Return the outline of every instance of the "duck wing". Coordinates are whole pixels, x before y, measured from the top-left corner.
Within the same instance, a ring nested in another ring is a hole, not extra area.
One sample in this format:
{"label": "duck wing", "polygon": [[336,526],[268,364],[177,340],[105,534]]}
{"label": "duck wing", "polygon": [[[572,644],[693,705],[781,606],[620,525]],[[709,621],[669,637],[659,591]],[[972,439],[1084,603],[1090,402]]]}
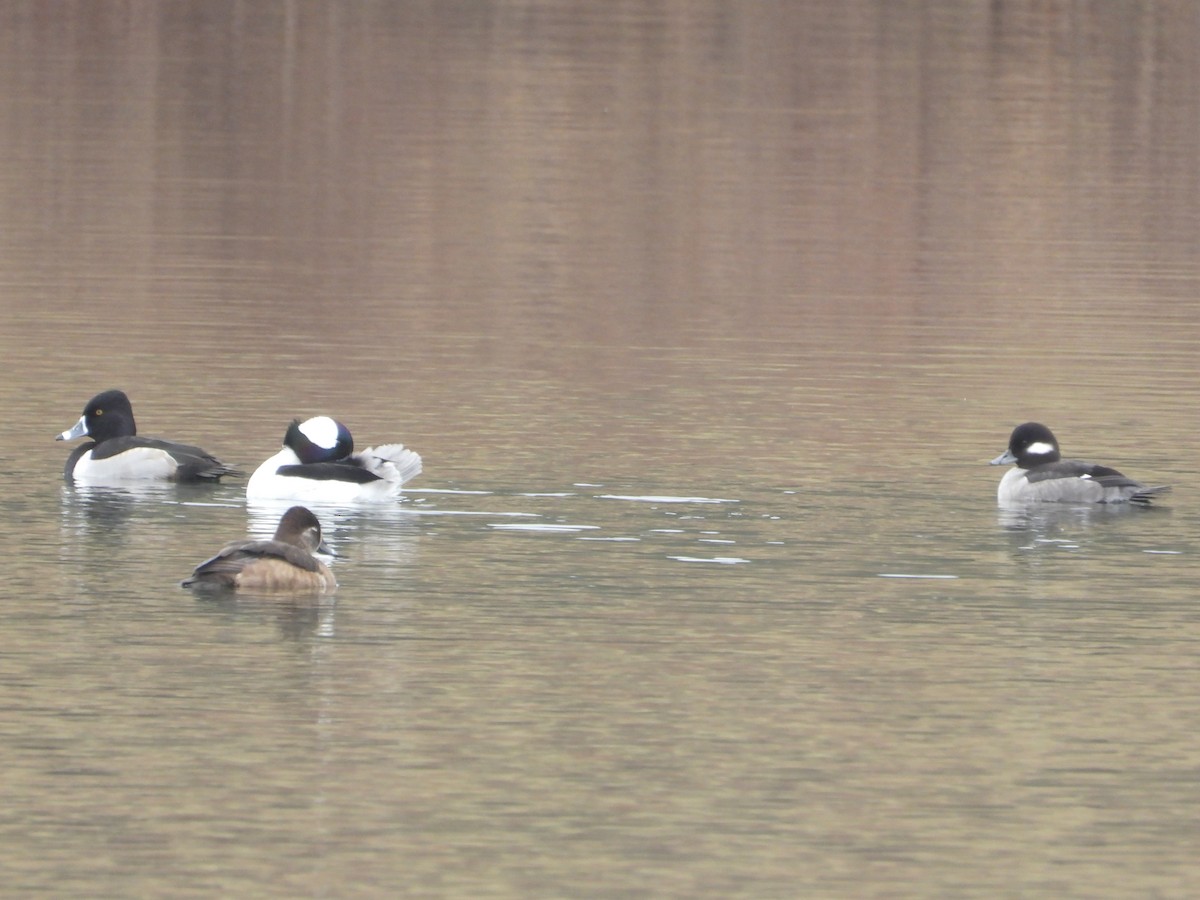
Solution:
{"label": "duck wing", "polygon": [[187,586],[201,581],[220,582],[229,582],[240,573],[248,562],[259,559],[277,559],[309,572],[318,572],[320,568],[317,560],[304,549],[284,542],[272,540],[240,541],[229,544],[214,556],[198,565],[191,576],[182,585]]}
{"label": "duck wing", "polygon": [[244,475],[240,471],[227,465],[199,447],[162,439],[132,435],[114,437],[99,443],[93,448],[92,460],[100,460],[116,456],[127,451],[143,449],[161,451],[172,457],[177,466],[175,481],[195,481],[216,480],[227,475]]}
{"label": "duck wing", "polygon": [[341,461],[316,463],[285,465],[278,468],[275,474],[281,476],[302,478],[317,481],[337,481],[357,483],[368,483],[380,480],[379,476],[370,471],[351,457]]}

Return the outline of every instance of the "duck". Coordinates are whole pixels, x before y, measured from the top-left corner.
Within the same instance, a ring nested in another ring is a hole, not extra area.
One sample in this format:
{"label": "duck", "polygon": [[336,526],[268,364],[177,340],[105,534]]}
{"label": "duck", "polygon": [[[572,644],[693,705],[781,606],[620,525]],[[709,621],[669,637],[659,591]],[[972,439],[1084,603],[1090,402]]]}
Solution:
{"label": "duck", "polygon": [[1128,502],[1148,506],[1154,498],[1171,490],[1169,485],[1147,486],[1109,467],[1073,459],[1062,459],[1057,439],[1047,426],[1036,422],[1026,422],[1016,427],[1011,434],[1006,452],[990,461],[991,465],[1016,464],[1014,468],[1005,473],[998,486],[998,501],[1002,503],[1020,502],[1115,503]]}
{"label": "duck", "polygon": [[331,503],[383,500],[399,496],[403,485],[422,471],[421,455],[399,443],[385,444],[355,453],[353,437],[344,424],[328,416],[321,415],[302,421],[294,419],[286,430],[281,449],[258,467],[247,482],[247,499],[252,500],[290,500],[302,502]]}
{"label": "duck", "polygon": [[271,540],[241,540],[228,543],[219,553],[198,565],[190,576],[181,583],[182,587],[191,588],[280,593],[327,593],[336,589],[336,580],[328,567],[313,555],[318,552],[333,555],[322,539],[320,522],[312,511],[302,506],[293,506],[283,514]]}
{"label": "duck", "polygon": [[75,425],[58,435],[56,440],[68,441],[87,436],[93,439],[76,447],[66,460],[63,476],[69,481],[91,485],[117,485],[135,481],[196,482],[216,482],[224,476],[244,474],[198,447],[173,441],[138,435],[131,403],[124,391],[113,389],[101,392],[89,400]]}

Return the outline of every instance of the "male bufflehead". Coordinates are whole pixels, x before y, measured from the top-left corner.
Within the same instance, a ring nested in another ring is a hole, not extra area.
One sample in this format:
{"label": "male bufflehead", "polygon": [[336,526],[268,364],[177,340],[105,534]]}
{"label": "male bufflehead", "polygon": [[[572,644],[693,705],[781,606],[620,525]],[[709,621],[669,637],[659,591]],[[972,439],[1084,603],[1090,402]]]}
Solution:
{"label": "male bufflehead", "polygon": [[1043,501],[1079,503],[1105,503],[1130,502],[1148,505],[1154,496],[1171,490],[1168,485],[1146,486],[1111,468],[1077,460],[1062,459],[1056,437],[1044,424],[1029,422],[1018,426],[1012,431],[1007,451],[991,461],[990,465],[1017,464],[1001,478],[998,490],[998,499],[1001,503]]}
{"label": "male bufflehead", "polygon": [[387,444],[354,453],[352,436],[343,424],[327,416],[319,416],[304,421],[294,420],[288,428],[280,451],[262,463],[250,478],[247,487],[247,497],[251,500],[294,500],[308,502],[342,503],[360,500],[381,500],[399,496],[402,485],[421,472],[421,456],[399,444]]}
{"label": "male bufflehead", "polygon": [[165,440],[138,436],[130,401],[124,392],[115,389],[100,393],[89,401],[77,423],[55,439],[61,441],[72,440],[87,435],[94,439],[75,448],[66,461],[64,475],[68,480],[91,485],[117,485],[140,480],[187,482],[215,481],[226,475],[241,475],[240,471],[228,466],[198,447]]}
{"label": "male bufflehead", "polygon": [[215,556],[199,564],[190,577],[180,584],[184,587],[295,593],[325,593],[336,588],[336,580],[328,567],[314,556],[315,552],[331,553],[322,540],[319,521],[311,511],[301,506],[295,506],[284,512],[272,540],[242,540],[229,543]]}

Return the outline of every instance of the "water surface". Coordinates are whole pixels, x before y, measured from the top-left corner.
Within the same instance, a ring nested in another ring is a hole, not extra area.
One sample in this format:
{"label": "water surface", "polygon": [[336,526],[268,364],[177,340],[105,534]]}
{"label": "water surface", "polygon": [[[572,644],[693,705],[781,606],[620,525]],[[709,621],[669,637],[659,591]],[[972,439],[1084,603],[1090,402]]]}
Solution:
{"label": "water surface", "polygon": [[[3,539],[9,550],[7,639],[0,659],[1,865],[11,891],[122,895],[1187,897],[1198,891],[1197,668],[1195,411],[1200,140],[1196,18],[1166,5],[995,4],[952,10],[905,3],[604,5],[568,1],[481,5],[236,3],[0,4],[0,264]],[[66,447],[53,441],[95,392],[116,385],[130,392],[142,432],[191,441],[248,470],[274,452],[291,417],[329,413],[349,424],[360,446],[400,439],[423,454],[426,470],[399,504],[321,511],[340,590],[324,600],[194,597],[177,583],[227,539],[272,532],[279,510],[248,506],[238,479],[214,488],[86,490],[62,483]],[[994,458],[1016,423],[1046,421],[1068,451],[1176,489],[1157,509],[998,509]]]}

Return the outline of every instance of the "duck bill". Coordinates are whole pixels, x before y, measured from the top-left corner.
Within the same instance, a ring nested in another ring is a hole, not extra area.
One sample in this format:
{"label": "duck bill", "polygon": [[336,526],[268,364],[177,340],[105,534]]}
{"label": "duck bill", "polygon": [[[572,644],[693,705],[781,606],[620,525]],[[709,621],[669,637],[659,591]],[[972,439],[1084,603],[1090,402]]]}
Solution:
{"label": "duck bill", "polygon": [[990,461],[989,465],[1001,465],[1015,463],[1017,459],[1010,449]]}
{"label": "duck bill", "polygon": [[72,440],[87,435],[87,426],[85,417],[81,416],[77,423],[73,427],[57,436],[55,440],[60,441]]}
{"label": "duck bill", "polygon": [[337,559],[338,555],[324,540],[322,540],[313,552],[326,555]]}

